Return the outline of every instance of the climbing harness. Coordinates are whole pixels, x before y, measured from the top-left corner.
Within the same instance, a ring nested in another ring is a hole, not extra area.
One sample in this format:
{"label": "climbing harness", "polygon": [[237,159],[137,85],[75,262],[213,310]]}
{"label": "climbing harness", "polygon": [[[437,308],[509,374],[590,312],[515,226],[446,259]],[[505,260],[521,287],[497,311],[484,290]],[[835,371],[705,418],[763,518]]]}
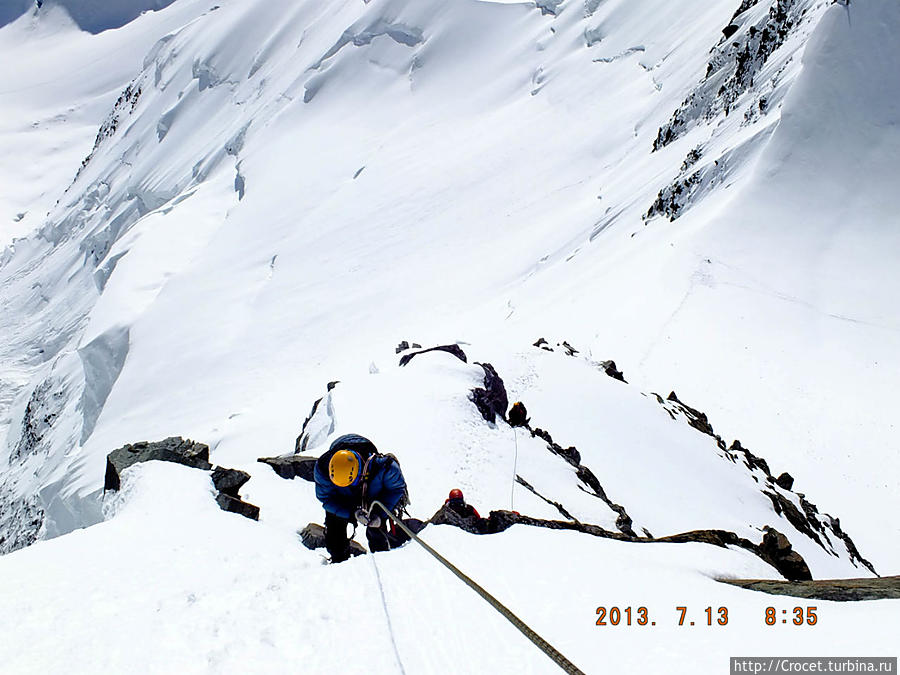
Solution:
{"label": "climbing harness", "polygon": [[[421,539],[379,501],[374,499],[372,506],[378,506],[396,525],[421,546],[433,557],[484,599],[559,666],[564,671],[570,675],[583,675],[585,674],[564,656],[482,587],[442,556],[434,549]],[[382,588],[382,600],[384,598]],[[394,648],[396,654],[396,642]],[[397,657],[399,663],[399,653]]]}

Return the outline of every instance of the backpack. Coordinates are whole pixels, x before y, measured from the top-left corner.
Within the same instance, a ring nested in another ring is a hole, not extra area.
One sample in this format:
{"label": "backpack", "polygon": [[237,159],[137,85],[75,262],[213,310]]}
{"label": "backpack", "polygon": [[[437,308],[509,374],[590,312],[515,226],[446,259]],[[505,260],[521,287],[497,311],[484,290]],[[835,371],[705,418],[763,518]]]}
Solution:
{"label": "backpack", "polygon": [[[388,453],[384,454],[377,452],[371,455],[366,462],[364,469],[363,478],[362,499],[364,504],[368,502],[367,495],[370,462],[377,457],[381,457],[386,458],[397,465],[398,469],[402,472],[399,461],[393,453]],[[404,478],[404,493],[400,500],[394,509],[394,512],[397,517],[409,516],[407,508],[411,503],[408,487]]]}

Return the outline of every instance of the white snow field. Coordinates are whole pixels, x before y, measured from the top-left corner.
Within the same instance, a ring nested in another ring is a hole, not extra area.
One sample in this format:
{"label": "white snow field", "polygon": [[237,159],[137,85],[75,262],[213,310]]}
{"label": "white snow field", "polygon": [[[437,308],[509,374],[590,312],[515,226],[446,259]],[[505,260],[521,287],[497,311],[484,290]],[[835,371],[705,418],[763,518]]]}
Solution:
{"label": "white snow field", "polygon": [[[562,447],[576,446],[610,498],[626,509],[638,536],[722,528],[758,544],[767,524],[787,535],[816,578],[872,576],[837,533],[842,528],[880,575],[896,574],[900,562],[896,388],[900,380],[897,186],[900,175],[900,4],[889,0],[714,0],[544,0],[520,3],[479,0],[176,0],[12,2],[0,12],[0,361],[0,670],[14,672],[133,670],[144,672],[398,672],[371,557],[329,567],[299,543],[295,530],[323,516],[309,482],[283,480],[256,458],[289,453],[313,401],[328,393],[333,417],[316,420],[315,455],[340,433],[358,432],[399,457],[411,489],[414,516],[429,518],[453,486],[462,488],[482,513],[511,507],[526,516],[565,520],[562,512],[511,480],[517,474],[574,518],[615,532],[617,513],[578,482],[574,467],[522,431],[484,421],[466,395],[483,377],[475,361],[496,365],[510,393]],[[715,582],[713,576],[779,578],[776,570],[746,550],[705,545],[624,542],[517,524],[501,534],[479,537],[445,526],[427,527],[422,536],[487,587],[586,672],[720,672],[737,655],[889,655],[898,602],[835,603],[759,595]],[[412,545],[376,557],[404,672],[553,672],[555,665],[421,550]],[[207,472],[154,462],[129,468],[122,493],[102,495],[106,454],[124,444],[172,435],[207,443],[213,463],[253,474],[241,495],[262,509],[258,524],[217,509]],[[705,413],[728,447],[734,439],[796,480],[791,492],[686,423],[683,408],[656,400],[671,392]],[[597,627],[594,609],[647,606],[658,626]],[[430,346],[460,343],[469,364],[443,353],[421,355],[401,369],[394,348],[403,339]],[[764,609],[819,606],[816,626],[764,625]],[[817,542],[776,511],[763,490],[779,495],[821,527]],[[702,614],[706,607],[728,606],[729,625],[708,627]],[[607,377],[597,364],[614,358],[628,385]],[[696,627],[676,626],[681,604],[699,619]],[[531,346],[544,336],[554,352]]]}

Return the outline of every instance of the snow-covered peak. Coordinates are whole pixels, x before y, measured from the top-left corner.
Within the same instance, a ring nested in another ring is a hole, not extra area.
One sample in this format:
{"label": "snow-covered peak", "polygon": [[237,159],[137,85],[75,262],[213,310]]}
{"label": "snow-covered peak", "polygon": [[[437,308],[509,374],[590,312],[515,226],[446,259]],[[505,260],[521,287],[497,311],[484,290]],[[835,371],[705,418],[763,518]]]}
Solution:
{"label": "snow-covered peak", "polygon": [[175,0],[6,0],[0,11],[0,28],[26,15],[42,18],[60,8],[81,30],[96,34],[107,30],[120,28],[145,12],[158,10],[170,5]]}

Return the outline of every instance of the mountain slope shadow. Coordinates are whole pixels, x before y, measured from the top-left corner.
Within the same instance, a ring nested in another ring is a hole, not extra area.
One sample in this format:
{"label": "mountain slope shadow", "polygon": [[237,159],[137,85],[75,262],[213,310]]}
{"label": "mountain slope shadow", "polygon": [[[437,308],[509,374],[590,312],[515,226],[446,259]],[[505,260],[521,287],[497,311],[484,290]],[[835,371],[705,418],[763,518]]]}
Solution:
{"label": "mountain slope shadow", "polygon": [[9,2],[4,2],[0,10],[0,28],[14,21],[30,10],[35,9],[39,11],[43,8],[52,5],[62,7],[66,11],[81,30],[95,34],[108,30],[122,27],[140,16],[143,12],[160,10],[172,4],[175,0],[13,0]]}

